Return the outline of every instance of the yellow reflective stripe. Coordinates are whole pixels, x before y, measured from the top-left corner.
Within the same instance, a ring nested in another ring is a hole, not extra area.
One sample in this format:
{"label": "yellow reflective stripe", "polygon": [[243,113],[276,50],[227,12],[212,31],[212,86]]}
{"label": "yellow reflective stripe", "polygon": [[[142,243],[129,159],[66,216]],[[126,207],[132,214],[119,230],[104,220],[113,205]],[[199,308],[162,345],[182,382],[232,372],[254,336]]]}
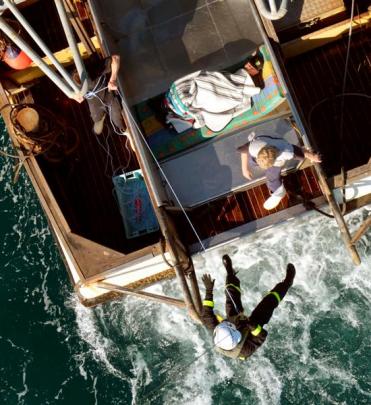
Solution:
{"label": "yellow reflective stripe", "polygon": [[257,327],[252,331],[251,332],[252,335],[254,336],[258,336],[260,333],[262,329],[261,325],[257,325]]}
{"label": "yellow reflective stripe", "polygon": [[214,302],[209,300],[204,300],[203,302],[203,306],[205,306],[213,308],[214,306]]}
{"label": "yellow reflective stripe", "polygon": [[225,288],[232,287],[234,288],[241,293],[241,289],[237,286],[233,284],[227,284]]}
{"label": "yellow reflective stripe", "polygon": [[224,318],[219,314],[215,314],[216,317],[219,323],[223,322],[224,320]]}
{"label": "yellow reflective stripe", "polygon": [[278,302],[279,304],[281,301],[280,295],[276,292],[274,291],[271,291],[266,295],[270,295],[270,294],[274,295]]}
{"label": "yellow reflective stripe", "polygon": [[246,361],[246,357],[244,356],[239,356],[239,359],[244,361],[245,359]]}

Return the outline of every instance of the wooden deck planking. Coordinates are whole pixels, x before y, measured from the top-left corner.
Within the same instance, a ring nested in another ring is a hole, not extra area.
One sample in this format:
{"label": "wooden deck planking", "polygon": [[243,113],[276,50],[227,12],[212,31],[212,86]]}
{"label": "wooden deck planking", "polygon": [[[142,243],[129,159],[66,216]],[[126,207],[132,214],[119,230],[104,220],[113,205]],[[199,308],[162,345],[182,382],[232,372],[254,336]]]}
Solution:
{"label": "wooden deck planking", "polygon": [[[341,97],[334,97],[342,92],[348,37],[344,38],[320,48],[288,60],[286,65],[289,77],[306,118],[312,113],[311,125],[313,137],[312,141],[319,149],[323,158],[323,166],[327,175],[332,176],[340,173],[342,165],[347,171],[367,163],[370,156],[371,144],[371,138],[368,134],[371,123],[371,101],[365,97],[353,96],[344,98],[343,123],[343,133],[341,134],[340,126],[341,118]],[[371,58],[370,28],[363,27],[352,36],[346,86],[345,91],[350,93],[371,94],[371,82],[369,78],[369,62]],[[314,107],[327,97],[328,99],[318,107]]]}
{"label": "wooden deck planking", "polygon": [[[127,167],[126,171],[134,170],[139,167],[134,154],[130,154],[130,161],[128,166],[128,151],[125,146],[126,138],[115,134],[111,131],[108,120],[103,134],[98,136],[92,132],[92,123],[86,103],[80,104],[68,99],[46,79],[42,79],[41,86],[35,86],[33,90],[35,102],[48,107],[52,111],[62,118],[70,125],[77,129],[80,137],[80,144],[78,150],[59,164],[53,164],[46,161],[41,155],[38,160],[73,232],[98,243],[124,253],[128,253],[157,242],[158,238],[156,233],[129,240],[125,238],[123,222],[113,192],[112,175],[121,167]],[[107,153],[107,148],[112,156],[112,162]]]}
{"label": "wooden deck planking", "polygon": [[240,210],[245,223],[250,221],[253,216],[252,217],[251,209],[249,209],[248,204],[245,198],[245,193],[238,193],[235,195],[238,206]]}
{"label": "wooden deck planking", "polygon": [[[304,193],[304,197],[311,199],[322,195],[313,167],[308,167],[284,177],[284,182],[289,189],[295,189],[293,196],[286,195],[277,208],[267,212],[262,206],[263,202],[270,196],[266,183],[248,190],[235,193],[231,196],[208,203],[193,210],[190,215],[192,222],[195,227],[197,232],[202,239],[217,235],[228,230],[280,211],[284,210],[297,204],[301,201],[294,197],[295,193]],[[190,228],[185,219],[182,215],[177,214],[176,221],[179,227],[184,231],[183,236],[186,243],[191,244],[197,241],[193,232],[188,231]]]}

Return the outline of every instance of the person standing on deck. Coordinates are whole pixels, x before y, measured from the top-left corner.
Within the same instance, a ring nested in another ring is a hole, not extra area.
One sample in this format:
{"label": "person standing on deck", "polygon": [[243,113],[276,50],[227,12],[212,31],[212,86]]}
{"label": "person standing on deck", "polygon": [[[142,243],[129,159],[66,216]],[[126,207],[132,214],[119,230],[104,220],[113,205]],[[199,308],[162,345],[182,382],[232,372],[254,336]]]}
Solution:
{"label": "person standing on deck", "polygon": [[226,312],[227,318],[219,321],[217,317],[214,313],[213,290],[215,280],[211,279],[210,274],[204,274],[202,278],[206,291],[201,318],[205,326],[212,331],[216,350],[227,357],[244,360],[255,352],[264,342],[267,336],[267,331],[262,327],[269,322],[274,310],[278,305],[292,285],[296,273],[294,265],[290,263],[287,266],[285,279],[274,287],[263,299],[252,312],[249,317],[245,316],[241,300],[241,296],[240,281],[237,276],[237,272],[233,268],[231,259],[228,255],[224,255],[222,259],[227,272],[225,289],[226,301]]}
{"label": "person standing on deck", "polygon": [[[107,115],[119,132],[123,133],[126,128],[121,112],[120,102],[114,93],[118,90],[117,83],[117,78],[120,66],[120,55],[113,55],[94,64],[94,68],[89,71],[87,100],[91,117],[94,123],[93,132],[98,135],[102,133],[104,126],[104,122]],[[80,83],[80,79],[75,69],[72,76],[76,83]],[[79,102],[84,101],[84,98],[80,97],[76,99]]]}
{"label": "person standing on deck", "polygon": [[264,204],[264,208],[269,210],[275,208],[286,194],[286,191],[281,179],[281,169],[285,162],[294,159],[300,160],[306,158],[315,163],[320,163],[321,161],[319,154],[292,144],[283,139],[270,136],[261,135],[256,137],[249,143],[237,149],[241,152],[241,166],[243,176],[249,180],[253,179],[251,170],[254,166],[262,168],[265,172],[268,188],[272,195]]}

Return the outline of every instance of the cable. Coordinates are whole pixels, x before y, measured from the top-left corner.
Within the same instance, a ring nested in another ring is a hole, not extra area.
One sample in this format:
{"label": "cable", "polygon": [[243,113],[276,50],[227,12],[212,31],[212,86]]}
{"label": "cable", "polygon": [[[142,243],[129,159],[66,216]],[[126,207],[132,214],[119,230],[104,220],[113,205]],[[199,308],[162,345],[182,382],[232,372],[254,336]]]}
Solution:
{"label": "cable", "polygon": [[[203,250],[206,251],[206,249],[201,240],[189,217],[186,213],[176,193],[166,175],[162,169],[158,161],[145,138],[145,137],[133,116],[132,116],[131,112],[119,90],[118,93],[121,99],[122,104],[127,112],[129,118],[131,119],[142,138],[156,164],[168,185],[176,199],[184,214],[199,242]],[[106,105],[95,93],[94,96],[98,98],[104,106],[105,106],[109,109],[109,113],[111,124],[115,132],[119,135],[123,135],[127,136],[126,132],[120,133],[115,130],[115,127],[112,121],[111,114],[111,106]]]}
{"label": "cable", "polygon": [[[341,145],[343,140],[344,124],[344,102],[345,100],[344,95],[346,86],[348,67],[350,51],[352,33],[352,29],[354,14],[354,6],[355,0],[352,0],[351,9],[351,13],[349,30],[347,48],[346,59],[345,64],[343,81],[342,90],[341,104],[340,111],[340,143]],[[342,201],[343,199],[342,206],[342,214],[344,215],[346,211],[346,200],[345,189],[346,177],[344,165],[344,150],[341,146],[340,153],[341,174],[342,178]]]}
{"label": "cable", "polygon": [[[5,108],[10,108],[9,117],[15,133],[26,159],[31,156],[44,155],[45,159],[51,162],[59,162],[66,156],[74,152],[79,145],[79,137],[75,128],[66,125],[61,121],[48,109],[40,105],[31,103],[8,104],[3,105],[0,112]],[[31,108],[36,110],[39,116],[39,127],[37,132],[28,132],[21,126],[17,120],[18,113],[25,108]],[[71,138],[65,136],[66,131],[73,135],[73,143],[66,143]],[[17,157],[6,152],[2,151],[1,154],[10,157],[15,158]],[[23,163],[25,159],[18,157]]]}
{"label": "cable", "polygon": [[225,291],[226,291],[233,304],[236,311],[236,313],[239,313],[240,312],[237,307],[237,306],[230,293],[227,287],[225,287]]}
{"label": "cable", "polygon": [[178,197],[169,180],[164,172],[152,150],[149,145],[141,129],[137,123],[130,110],[126,102],[120,92],[118,92],[125,110],[129,119],[131,119],[132,122],[141,136],[146,146],[158,168],[168,185],[174,196],[182,211],[193,231],[202,249],[206,252],[206,249],[202,242],[200,237],[197,232],[185,210]]}
{"label": "cable", "polygon": [[[185,365],[179,368],[181,369],[177,370],[175,365],[170,371],[171,374],[173,374],[176,369],[176,373],[177,371],[175,378],[179,378],[180,374],[181,374],[188,368],[211,350],[211,349],[208,348],[198,356],[194,359]],[[154,394],[158,392],[167,384],[171,376],[173,375],[171,375],[163,381],[159,386],[152,390],[146,395],[140,400],[144,401],[149,401],[149,400]],[[228,338],[228,335],[219,340],[218,343],[219,345],[224,339]],[[212,349],[216,346],[216,345],[217,344],[213,343]]]}
{"label": "cable", "polygon": [[[107,134],[106,139],[106,146],[102,145],[99,139],[98,135],[96,135],[97,142],[101,147],[107,154],[107,157],[105,169],[105,173],[106,177],[112,177],[120,168],[124,173],[130,165],[131,161],[131,152],[128,147],[129,139],[126,133],[119,131],[113,121],[112,114],[112,105],[106,104],[102,98],[97,94],[108,89],[108,86],[104,86],[104,81],[105,75],[101,75],[98,79],[93,89],[85,94],[84,98],[89,101],[95,98],[99,101],[106,111],[111,125],[114,132],[118,135],[122,136],[126,136],[126,140],[124,146],[128,154],[128,158],[125,166],[120,166],[114,169],[113,162],[113,157],[110,151],[109,143],[110,133]],[[107,172],[108,164],[109,159],[111,163],[111,168],[112,174],[113,175],[109,176]]]}

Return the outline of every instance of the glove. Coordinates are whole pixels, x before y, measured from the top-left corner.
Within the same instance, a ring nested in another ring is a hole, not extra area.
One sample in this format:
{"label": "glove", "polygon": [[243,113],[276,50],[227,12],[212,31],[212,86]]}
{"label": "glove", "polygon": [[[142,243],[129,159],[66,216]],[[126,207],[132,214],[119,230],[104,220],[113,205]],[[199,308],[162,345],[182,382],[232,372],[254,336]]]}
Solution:
{"label": "glove", "polygon": [[206,290],[212,291],[214,286],[215,280],[214,278],[213,280],[209,274],[204,274],[202,277],[202,281],[204,285]]}

